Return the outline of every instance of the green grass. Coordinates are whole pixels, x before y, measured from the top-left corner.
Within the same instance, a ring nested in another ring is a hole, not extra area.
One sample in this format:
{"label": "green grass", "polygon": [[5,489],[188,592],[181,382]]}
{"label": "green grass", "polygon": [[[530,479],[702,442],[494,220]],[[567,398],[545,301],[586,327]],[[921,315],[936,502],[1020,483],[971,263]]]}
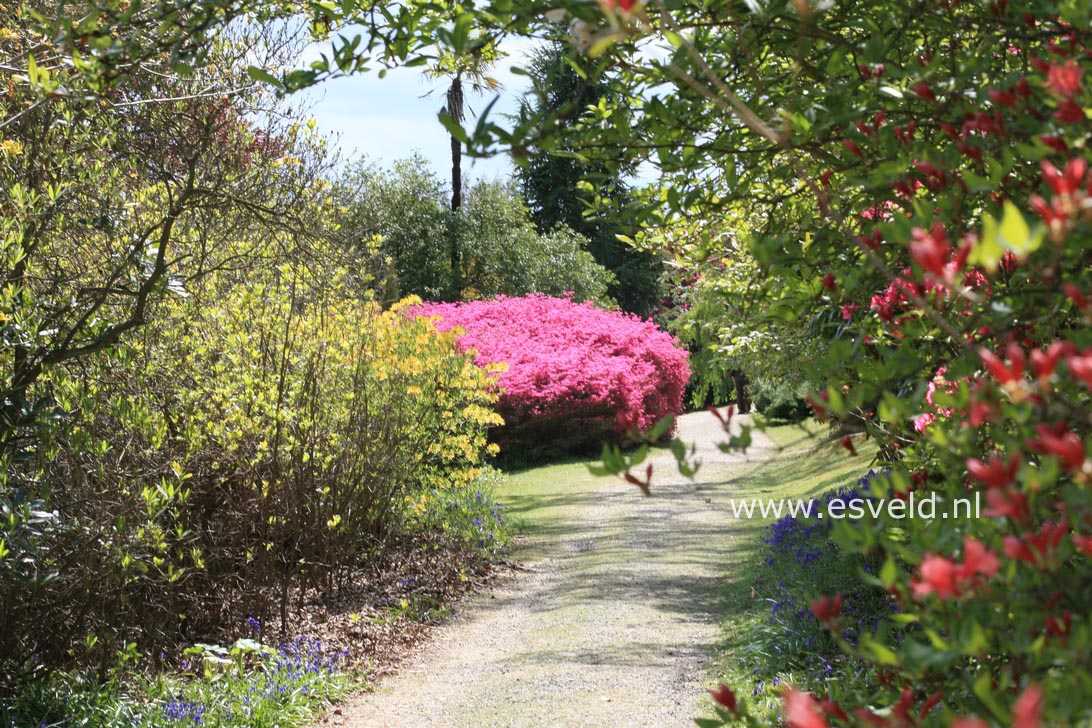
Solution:
{"label": "green grass", "polygon": [[594,497],[589,492],[599,478],[588,471],[588,465],[599,461],[590,459],[572,459],[558,463],[509,472],[508,483],[496,492],[497,499],[505,505],[504,513],[520,535],[527,537],[520,540],[515,555],[522,560],[535,560],[543,557],[550,542],[579,527],[578,514],[590,505]]}

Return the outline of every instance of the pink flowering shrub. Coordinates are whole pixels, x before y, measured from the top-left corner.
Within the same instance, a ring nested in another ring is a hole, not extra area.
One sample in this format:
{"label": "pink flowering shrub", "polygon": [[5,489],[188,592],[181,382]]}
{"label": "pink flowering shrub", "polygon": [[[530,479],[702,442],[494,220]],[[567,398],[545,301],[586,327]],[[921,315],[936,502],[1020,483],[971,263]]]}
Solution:
{"label": "pink flowering shrub", "polygon": [[441,332],[457,326],[466,332],[458,339],[460,348],[477,351],[476,362],[481,366],[501,362],[509,366],[498,378],[502,393],[496,407],[507,423],[495,435],[503,450],[515,450],[533,456],[550,452],[595,449],[604,438],[618,440],[631,428],[645,432],[663,417],[679,413],[690,372],[686,350],[679,348],[673,338],[648,321],[563,298],[531,295],[523,297],[461,303],[428,303],[408,309],[411,314],[436,317],[435,324]]}

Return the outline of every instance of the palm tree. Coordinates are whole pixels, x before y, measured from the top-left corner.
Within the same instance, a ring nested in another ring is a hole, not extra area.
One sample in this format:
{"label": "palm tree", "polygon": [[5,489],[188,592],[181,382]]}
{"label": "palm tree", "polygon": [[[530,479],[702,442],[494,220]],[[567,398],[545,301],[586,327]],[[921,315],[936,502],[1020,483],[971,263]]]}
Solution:
{"label": "palm tree", "polygon": [[[441,118],[446,117],[460,127],[465,119],[464,81],[475,94],[500,90],[501,83],[486,73],[501,55],[491,42],[477,47],[472,53],[457,53],[453,51],[443,51],[434,66],[427,73],[430,78],[450,78],[450,84],[445,94],[445,103],[440,112]],[[451,155],[451,178],[452,190],[450,208],[457,213],[462,205],[462,143],[453,131],[449,131]],[[452,281],[452,299],[458,299],[462,288],[461,271],[461,260],[458,229],[448,233],[448,250]]]}
{"label": "palm tree", "polygon": [[[501,56],[491,42],[477,48],[471,53],[460,54],[450,51],[444,51],[428,74],[432,78],[450,78],[450,84],[445,94],[445,103],[439,113],[460,126],[465,120],[464,80],[475,94],[501,90],[501,85],[498,80],[488,75],[488,71]],[[452,173],[452,186],[451,209],[456,212],[462,205],[462,171],[461,167],[462,145],[457,136],[449,132],[451,148]]]}

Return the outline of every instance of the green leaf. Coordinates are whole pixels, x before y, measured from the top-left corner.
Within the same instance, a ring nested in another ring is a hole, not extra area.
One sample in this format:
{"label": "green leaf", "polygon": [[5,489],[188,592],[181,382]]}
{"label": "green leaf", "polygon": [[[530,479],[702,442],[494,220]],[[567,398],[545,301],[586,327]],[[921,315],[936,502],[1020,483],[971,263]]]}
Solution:
{"label": "green leaf", "polygon": [[898,655],[891,649],[877,641],[868,635],[863,635],[861,639],[861,646],[862,650],[870,654],[878,665],[899,665],[899,660]]}
{"label": "green leaf", "polygon": [[897,577],[897,568],[893,559],[889,555],[880,570],[879,575],[880,579],[887,588],[894,584]]}
{"label": "green leaf", "polygon": [[469,137],[465,130],[450,114],[445,111],[438,115],[440,121],[451,136],[464,144],[469,144]]}
{"label": "green leaf", "polygon": [[991,273],[996,272],[1000,261],[1004,254],[1004,250],[1001,244],[997,220],[987,213],[983,220],[983,231],[968,257],[968,263],[976,265],[980,265]]}
{"label": "green leaf", "polygon": [[1025,257],[1039,248],[1044,236],[1044,231],[1040,228],[1033,232],[1030,229],[1019,210],[1009,199],[1004,202],[1004,208],[999,230],[1001,244],[1007,249],[1012,251],[1020,257]]}

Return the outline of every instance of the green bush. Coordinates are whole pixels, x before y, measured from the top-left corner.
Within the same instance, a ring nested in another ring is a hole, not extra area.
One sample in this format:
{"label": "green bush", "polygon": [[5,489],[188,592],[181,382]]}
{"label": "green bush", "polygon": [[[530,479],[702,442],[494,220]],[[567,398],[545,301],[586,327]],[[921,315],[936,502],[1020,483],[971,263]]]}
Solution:
{"label": "green bush", "polygon": [[48,665],[81,655],[86,634],[102,637],[95,651],[108,656],[120,641],[137,643],[143,651],[192,639],[248,615],[286,620],[293,594],[340,586],[358,563],[404,520],[404,499],[419,492],[464,486],[477,478],[487,449],[486,428],[497,422],[491,376],[454,348],[454,336],[348,297],[336,281],[317,280],[303,267],[284,266],[268,273],[249,271],[243,281],[224,274],[161,306],[156,320],[132,346],[92,361],[54,382],[56,402],[68,415],[66,426],[33,470],[29,463],[11,500],[22,499],[5,526],[16,538],[1,535],[11,552],[0,570],[0,659],[20,661],[33,652]]}
{"label": "green bush", "polygon": [[777,384],[761,378],[749,384],[754,408],[769,419],[780,420],[793,423],[802,421],[813,415],[812,410],[795,388],[785,384]]}
{"label": "green bush", "polygon": [[609,303],[608,288],[616,279],[587,252],[588,239],[563,225],[542,233],[535,229],[526,205],[512,184],[481,181],[468,189],[463,206],[457,211],[450,210],[446,186],[419,156],[396,163],[389,171],[361,164],[350,168],[333,190],[339,209],[332,234],[342,248],[364,254],[380,296],[415,295],[431,301],[471,300],[500,295],[518,296],[533,292],[560,295],[571,292],[576,299]]}

